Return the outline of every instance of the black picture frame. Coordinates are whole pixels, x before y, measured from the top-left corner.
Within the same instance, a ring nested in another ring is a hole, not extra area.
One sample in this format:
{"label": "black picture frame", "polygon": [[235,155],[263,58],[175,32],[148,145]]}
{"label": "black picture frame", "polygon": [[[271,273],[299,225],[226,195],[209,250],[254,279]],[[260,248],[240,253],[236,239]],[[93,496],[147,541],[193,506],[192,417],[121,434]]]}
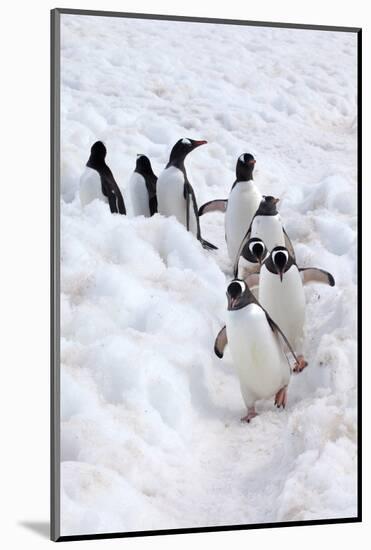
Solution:
{"label": "black picture frame", "polygon": [[[51,324],[51,431],[50,435],[51,447],[51,540],[58,542],[70,541],[150,536],[161,535],[244,530],[331,524],[353,523],[362,521],[362,339],[362,260],[361,256],[362,244],[362,149],[362,29],[358,27],[351,27],[285,23],[283,22],[249,21],[230,19],[210,18],[107,11],[55,8],[51,12],[51,190]],[[358,380],[358,422],[357,501],[357,516],[341,518],[237,525],[209,526],[203,527],[89,534],[70,536],[61,536],[60,531],[60,413],[59,409],[60,389],[59,374],[60,370],[60,204],[60,19],[62,14],[91,16],[207,23],[259,27],[271,27],[293,29],[356,33],[357,37],[357,105],[358,115],[357,138],[357,179],[358,183],[357,206],[357,270],[358,300],[357,308],[358,330],[358,362],[357,366]]]}

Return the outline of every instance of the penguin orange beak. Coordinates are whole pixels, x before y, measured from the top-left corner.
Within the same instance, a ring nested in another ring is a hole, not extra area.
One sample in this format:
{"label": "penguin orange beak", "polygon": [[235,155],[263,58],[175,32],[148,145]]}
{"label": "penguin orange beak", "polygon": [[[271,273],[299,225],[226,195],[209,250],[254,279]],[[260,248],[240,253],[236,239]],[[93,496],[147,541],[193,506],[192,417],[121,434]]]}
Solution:
{"label": "penguin orange beak", "polygon": [[262,264],[264,253],[264,251],[261,246],[255,245],[254,244],[252,251],[260,266]]}
{"label": "penguin orange beak", "polygon": [[230,296],[227,292],[228,305],[228,309],[229,311],[234,309],[234,306],[238,303],[239,299],[239,296],[235,297]]}
{"label": "penguin orange beak", "polygon": [[209,143],[205,140],[197,140],[199,141],[194,140],[193,142],[193,146],[196,147]]}

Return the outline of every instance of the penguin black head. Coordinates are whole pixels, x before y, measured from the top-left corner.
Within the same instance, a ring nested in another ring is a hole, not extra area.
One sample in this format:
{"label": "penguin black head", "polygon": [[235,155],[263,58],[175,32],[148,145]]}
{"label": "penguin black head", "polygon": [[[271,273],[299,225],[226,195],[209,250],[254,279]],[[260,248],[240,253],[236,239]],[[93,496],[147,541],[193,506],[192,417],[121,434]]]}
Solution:
{"label": "penguin black head", "polygon": [[249,181],[253,179],[253,172],[255,165],[256,161],[253,156],[253,155],[248,153],[244,153],[238,158],[236,166],[236,177],[237,181]]}
{"label": "penguin black head", "polygon": [[253,238],[248,240],[243,249],[241,255],[247,260],[253,263],[257,263],[261,264],[264,260],[268,252],[266,247],[263,241],[259,238]]}
{"label": "penguin black head", "polygon": [[275,273],[279,274],[281,282],[282,282],[283,275],[292,264],[292,260],[290,263],[290,255],[288,251],[284,246],[278,246],[271,250],[270,256],[271,262],[275,271]]}
{"label": "penguin black head", "polygon": [[98,141],[93,144],[91,148],[91,152],[87,165],[88,166],[92,168],[96,168],[104,164],[107,151],[105,146],[103,142],[102,141]]}
{"label": "penguin black head", "polygon": [[152,174],[153,172],[151,164],[149,159],[146,155],[140,154],[138,154],[137,157],[136,162],[136,166],[135,171],[144,176],[148,174]]}
{"label": "penguin black head", "polygon": [[255,215],[275,215],[278,213],[277,208],[276,206],[280,199],[272,196],[263,196],[263,198]]}
{"label": "penguin black head", "polygon": [[170,155],[169,164],[175,164],[183,162],[186,156],[192,151],[196,148],[204,144],[207,144],[207,141],[203,140],[194,140],[187,138],[182,138],[175,144],[172,150]]}
{"label": "penguin black head", "polygon": [[240,279],[234,279],[227,288],[228,311],[240,309],[246,306],[255,300],[249,288],[244,280]]}

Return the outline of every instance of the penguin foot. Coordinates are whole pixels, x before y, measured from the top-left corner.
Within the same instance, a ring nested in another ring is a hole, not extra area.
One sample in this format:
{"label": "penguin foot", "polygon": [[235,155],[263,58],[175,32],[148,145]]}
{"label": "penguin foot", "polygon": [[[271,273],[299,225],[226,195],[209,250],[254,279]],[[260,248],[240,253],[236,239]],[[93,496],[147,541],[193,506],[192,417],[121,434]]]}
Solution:
{"label": "penguin foot", "polygon": [[218,247],[210,243],[204,239],[203,238],[199,238],[200,242],[202,245],[204,249],[209,250],[218,250]]}
{"label": "penguin foot", "polygon": [[283,407],[281,408],[285,408],[287,403],[287,386],[285,386],[279,390],[275,396],[275,400],[274,404],[278,407],[277,408]]}
{"label": "penguin foot", "polygon": [[244,422],[249,423],[253,418],[257,416],[258,413],[255,411],[255,407],[249,407],[247,413],[247,415],[241,418],[241,422]]}
{"label": "penguin foot", "polygon": [[298,362],[296,363],[295,364],[293,371],[295,373],[299,373],[303,371],[308,365],[308,363],[301,354],[299,357],[298,355]]}

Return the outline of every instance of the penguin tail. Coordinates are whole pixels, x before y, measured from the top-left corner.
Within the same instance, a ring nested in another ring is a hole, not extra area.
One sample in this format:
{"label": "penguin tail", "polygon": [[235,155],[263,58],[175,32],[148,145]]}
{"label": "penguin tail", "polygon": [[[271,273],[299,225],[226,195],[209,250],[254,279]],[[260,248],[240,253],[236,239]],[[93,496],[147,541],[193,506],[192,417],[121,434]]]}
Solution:
{"label": "penguin tail", "polygon": [[202,245],[204,249],[209,250],[218,250],[218,247],[217,247],[211,243],[210,243],[204,239],[200,237],[199,240]]}

